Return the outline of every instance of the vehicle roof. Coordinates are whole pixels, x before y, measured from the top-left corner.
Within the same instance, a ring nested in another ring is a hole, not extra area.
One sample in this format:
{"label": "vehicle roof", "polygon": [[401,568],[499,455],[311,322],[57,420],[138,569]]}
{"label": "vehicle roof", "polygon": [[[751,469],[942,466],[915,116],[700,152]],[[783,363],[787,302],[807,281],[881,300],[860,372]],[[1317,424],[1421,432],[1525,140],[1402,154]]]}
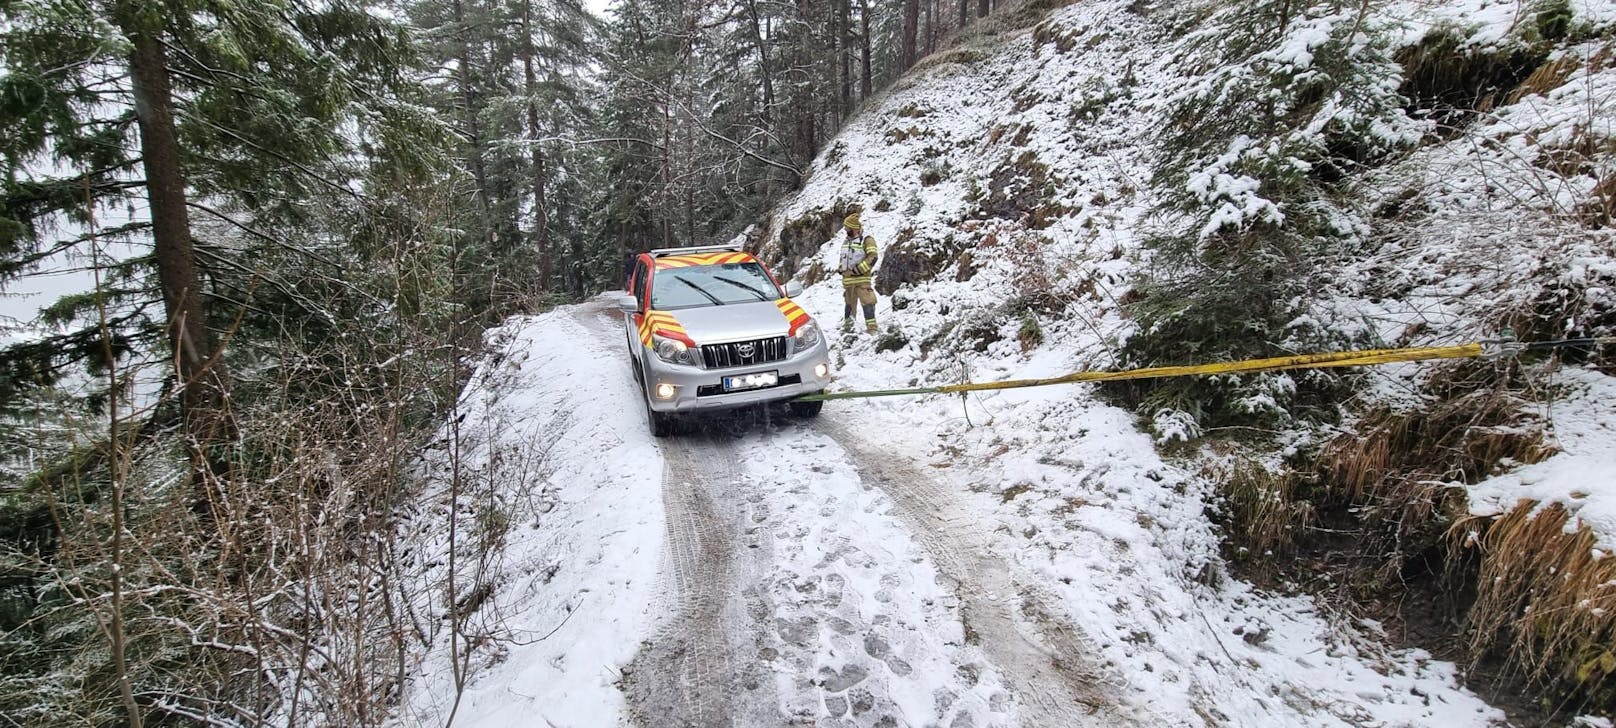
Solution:
{"label": "vehicle roof", "polygon": [[720,251],[671,255],[654,257],[655,270],[661,270],[706,265],[758,262],[752,254],[741,251]]}
{"label": "vehicle roof", "polygon": [[740,252],[744,249],[738,244],[714,244],[716,245],[694,246],[670,248],[656,248],[648,250],[651,257],[659,257],[675,255],[684,255],[698,253],[721,252]]}

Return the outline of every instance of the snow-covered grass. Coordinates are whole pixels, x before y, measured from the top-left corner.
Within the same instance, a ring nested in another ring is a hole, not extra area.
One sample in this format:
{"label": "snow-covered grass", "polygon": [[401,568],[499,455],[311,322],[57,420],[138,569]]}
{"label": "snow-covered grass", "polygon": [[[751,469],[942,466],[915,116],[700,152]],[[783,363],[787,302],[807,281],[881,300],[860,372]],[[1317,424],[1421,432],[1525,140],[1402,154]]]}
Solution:
{"label": "snow-covered grass", "polygon": [[[1572,368],[1558,375],[1564,390],[1544,406],[1543,414],[1551,425],[1555,442],[1564,452],[1542,462],[1526,465],[1486,480],[1470,488],[1471,512],[1481,516],[1500,515],[1525,500],[1540,510],[1554,503],[1566,508],[1576,517],[1566,525],[1569,531],[1587,528],[1607,538],[1616,533],[1616,500],[1599,491],[1616,468],[1616,422],[1611,415],[1612,403],[1616,401],[1616,380],[1590,370]],[[1600,544],[1604,549],[1611,550],[1609,541]]]}
{"label": "snow-covered grass", "polygon": [[[890,247],[906,228],[923,244],[974,248],[975,278],[955,282],[951,266],[934,280],[906,287],[890,298],[905,308],[889,315],[918,343],[950,323],[982,316],[1004,328],[1011,322],[998,307],[1017,296],[1016,279],[1029,266],[1045,266],[1059,293],[1082,290],[1060,314],[1080,321],[1078,355],[1065,366],[1108,366],[1106,350],[1129,332],[1116,307],[1135,271],[1137,248],[1153,200],[1147,183],[1161,100],[1175,92],[1173,70],[1161,62],[1159,29],[1114,2],[1066,9],[1051,20],[1086,50],[1063,55],[1023,37],[970,66],[945,65],[929,70],[848,126],[803,192],[775,220],[775,232],[794,218],[847,201],[865,205],[865,228]],[[1410,223],[1394,219],[1375,232],[1383,247],[1342,275],[1361,284],[1320,317],[1334,327],[1362,327],[1369,336],[1391,343],[1430,343],[1485,338],[1544,293],[1568,292],[1562,330],[1530,331],[1538,336],[1574,335],[1587,320],[1605,320],[1616,305],[1616,269],[1609,230],[1588,229],[1574,215],[1616,160],[1608,151],[1587,153],[1565,175],[1548,168],[1555,150],[1588,146],[1598,151],[1616,137],[1616,66],[1575,65],[1560,87],[1500,107],[1468,130],[1369,177],[1371,203],[1385,204],[1399,195],[1430,210]],[[1044,200],[1078,210],[1043,231],[1027,230],[1010,221],[978,222],[968,191],[983,186],[1001,158],[1031,150],[1059,182]],[[1479,2],[1476,8],[1412,3],[1385,11],[1424,29],[1464,20],[1483,39],[1518,26],[1519,3]],[[1092,123],[1077,123],[1061,115],[1085,99],[1085,80],[1114,81],[1124,68],[1135,81],[1127,94],[1110,100]],[[1005,330],[981,355],[964,355],[979,379],[992,378],[1003,360],[1022,357]],[[953,357],[928,350],[908,378],[956,377]],[[1035,258],[1021,259],[993,242],[1020,236],[1037,240]],[[1613,3],[1573,3],[1578,18],[1602,24]],[[1035,98],[1029,109],[995,114],[995,99],[1008,88],[1012,99]],[[924,187],[917,171],[931,166],[951,170],[941,183]],[[990,131],[1024,124],[1032,130],[1021,145]],[[1564,51],[1586,59],[1600,52],[1601,43],[1586,43]],[[896,127],[918,128],[896,144],[885,132]],[[882,199],[895,201],[890,212],[868,210]],[[1389,374],[1403,378],[1418,372],[1400,367]],[[1563,501],[1565,492],[1537,494]],[[1058,330],[1070,323],[1045,322]]]}

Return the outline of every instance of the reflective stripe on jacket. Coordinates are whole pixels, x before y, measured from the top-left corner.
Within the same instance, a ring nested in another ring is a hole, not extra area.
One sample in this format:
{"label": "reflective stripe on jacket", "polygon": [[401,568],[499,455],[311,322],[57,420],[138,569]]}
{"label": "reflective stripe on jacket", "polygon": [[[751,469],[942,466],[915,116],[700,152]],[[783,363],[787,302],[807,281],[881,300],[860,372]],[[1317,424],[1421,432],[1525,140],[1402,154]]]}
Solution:
{"label": "reflective stripe on jacket", "polygon": [[844,288],[864,284],[871,284],[873,276],[872,272],[878,258],[878,252],[876,242],[872,236],[865,236],[862,241],[850,240],[844,241],[840,261],[840,272],[843,278]]}

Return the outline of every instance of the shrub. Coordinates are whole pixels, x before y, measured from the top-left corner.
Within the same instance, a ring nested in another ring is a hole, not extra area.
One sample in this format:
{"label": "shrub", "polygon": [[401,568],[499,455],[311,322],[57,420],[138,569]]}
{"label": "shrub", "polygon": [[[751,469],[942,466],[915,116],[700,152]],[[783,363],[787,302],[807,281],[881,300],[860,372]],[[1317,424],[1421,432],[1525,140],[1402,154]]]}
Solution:
{"label": "shrub", "polygon": [[[1355,252],[1366,228],[1344,181],[1346,173],[1381,161],[1421,139],[1425,126],[1408,119],[1397,89],[1402,76],[1380,26],[1369,16],[1335,11],[1336,4],[1268,0],[1213,9],[1189,39],[1191,79],[1171,101],[1167,155],[1155,181],[1167,190],[1158,231],[1147,239],[1151,266],[1131,310],[1139,327],[1122,350],[1128,366],[1149,366],[1246,359],[1362,343],[1333,337],[1311,316],[1311,304],[1329,292],[1334,263]],[[1329,419],[1335,411],[1328,403],[1343,385],[1339,374],[1176,379],[1119,389],[1144,412],[1187,412],[1203,427],[1224,424],[1280,425],[1301,413],[1310,419]]]}
{"label": "shrub", "polygon": [[1037,316],[1032,310],[1028,309],[1023,311],[1017,337],[1024,353],[1040,345],[1044,342],[1044,333]]}

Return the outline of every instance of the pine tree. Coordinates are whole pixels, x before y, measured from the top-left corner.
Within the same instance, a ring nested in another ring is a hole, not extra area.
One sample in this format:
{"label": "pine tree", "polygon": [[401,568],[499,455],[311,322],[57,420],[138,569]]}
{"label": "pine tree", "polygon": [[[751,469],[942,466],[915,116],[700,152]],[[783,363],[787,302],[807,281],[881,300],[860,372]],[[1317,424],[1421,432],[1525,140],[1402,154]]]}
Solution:
{"label": "pine tree", "polygon": [[[280,242],[262,232],[301,219],[298,202],[313,195],[351,192],[326,169],[345,147],[338,125],[372,118],[349,114],[354,105],[388,83],[402,32],[345,3],[315,8],[238,7],[199,2],[124,2],[16,5],[4,36],[6,73],[0,85],[6,189],[0,204],[0,229],[7,230],[0,251],[0,273],[16,276],[51,256],[80,252],[95,240],[125,239],[152,244],[155,286],[123,290],[112,321],[119,336],[150,340],[161,331],[166,337],[190,434],[201,444],[219,437],[229,391],[217,333],[233,312],[216,304],[228,276],[243,265],[218,240],[203,240],[194,218],[199,215],[267,246]],[[60,357],[29,346],[8,350],[3,358],[7,386],[49,382],[63,372],[64,361],[101,357],[100,340],[83,327],[54,341],[68,345]],[[150,218],[107,230],[84,230],[51,244],[52,220],[83,224],[92,210],[144,202]],[[94,299],[78,299],[57,317],[73,321]],[[142,305],[148,295],[163,303],[164,317],[154,321]]]}
{"label": "pine tree", "polygon": [[[1331,340],[1311,306],[1329,294],[1332,263],[1354,253],[1366,228],[1343,186],[1347,170],[1378,163],[1423,135],[1422,129],[1401,110],[1405,102],[1397,93],[1402,71],[1391,57],[1384,29],[1367,20],[1367,5],[1349,8],[1337,2],[1269,1],[1200,7],[1192,39],[1191,78],[1171,102],[1170,157],[1158,173],[1157,185],[1172,192],[1162,210],[1166,225],[1146,242],[1153,251],[1151,278],[1140,285],[1145,297],[1134,306],[1141,330],[1124,347],[1128,363],[1143,366],[1262,357],[1366,343]],[[1236,422],[1282,423],[1340,386],[1338,375],[1316,374],[1174,380],[1145,387],[1144,407],[1153,417],[1210,424]],[[1325,38],[1310,44],[1311,55],[1304,62],[1274,51],[1298,36]],[[1321,407],[1318,416],[1329,417],[1334,408]]]}
{"label": "pine tree", "polygon": [[543,293],[553,288],[557,238],[572,237],[570,218],[561,214],[557,185],[566,185],[577,165],[587,163],[588,155],[574,155],[568,148],[588,131],[586,101],[591,93],[588,75],[594,56],[590,40],[597,32],[597,21],[575,0],[419,0],[406,9],[413,22],[427,32],[429,62],[446,70],[432,84],[438,93],[432,103],[457,122],[462,141],[456,154],[471,183],[467,208],[479,212],[464,221],[459,270],[469,284],[462,292],[475,308],[519,292]]}
{"label": "pine tree", "polygon": [[[7,572],[0,628],[0,712],[36,723],[173,721],[176,713],[242,721],[241,705],[273,711],[268,676],[240,666],[241,655],[198,647],[186,626],[218,634],[234,627],[196,607],[205,589],[230,589],[253,570],[247,555],[215,564],[207,557],[225,544],[244,546],[239,499],[226,504],[219,495],[253,476],[262,424],[242,416],[343,380],[306,358],[274,356],[294,336],[310,351],[380,309],[359,281],[372,253],[343,232],[350,219],[376,219],[365,160],[428,176],[435,126],[401,93],[412,54],[403,28],[347,2],[304,4],[110,0],[78,3],[5,3],[0,48],[0,278],[28,275],[33,268],[116,240],[152,252],[104,265],[100,289],[66,297],[45,314],[66,332],[8,345],[0,354],[0,397],[12,399],[64,380],[97,383],[74,372],[84,363],[100,381],[88,421],[75,406],[59,410],[75,437],[90,440],[53,460],[33,460],[24,488],[0,498],[6,524],[0,550]],[[138,456],[156,473],[168,472],[169,423],[177,423],[195,476],[171,510],[172,485],[137,477],[128,465]],[[174,397],[159,397],[156,410],[131,411],[129,371],[142,365],[166,367]],[[268,372],[302,367],[298,393],[260,381]],[[140,565],[118,560],[125,539],[142,540]],[[163,524],[190,524],[187,533],[152,533],[149,522],[160,517]],[[124,606],[139,584],[144,594],[175,594]],[[124,614],[144,615],[140,631],[123,630]],[[233,669],[250,680],[218,681]]]}

